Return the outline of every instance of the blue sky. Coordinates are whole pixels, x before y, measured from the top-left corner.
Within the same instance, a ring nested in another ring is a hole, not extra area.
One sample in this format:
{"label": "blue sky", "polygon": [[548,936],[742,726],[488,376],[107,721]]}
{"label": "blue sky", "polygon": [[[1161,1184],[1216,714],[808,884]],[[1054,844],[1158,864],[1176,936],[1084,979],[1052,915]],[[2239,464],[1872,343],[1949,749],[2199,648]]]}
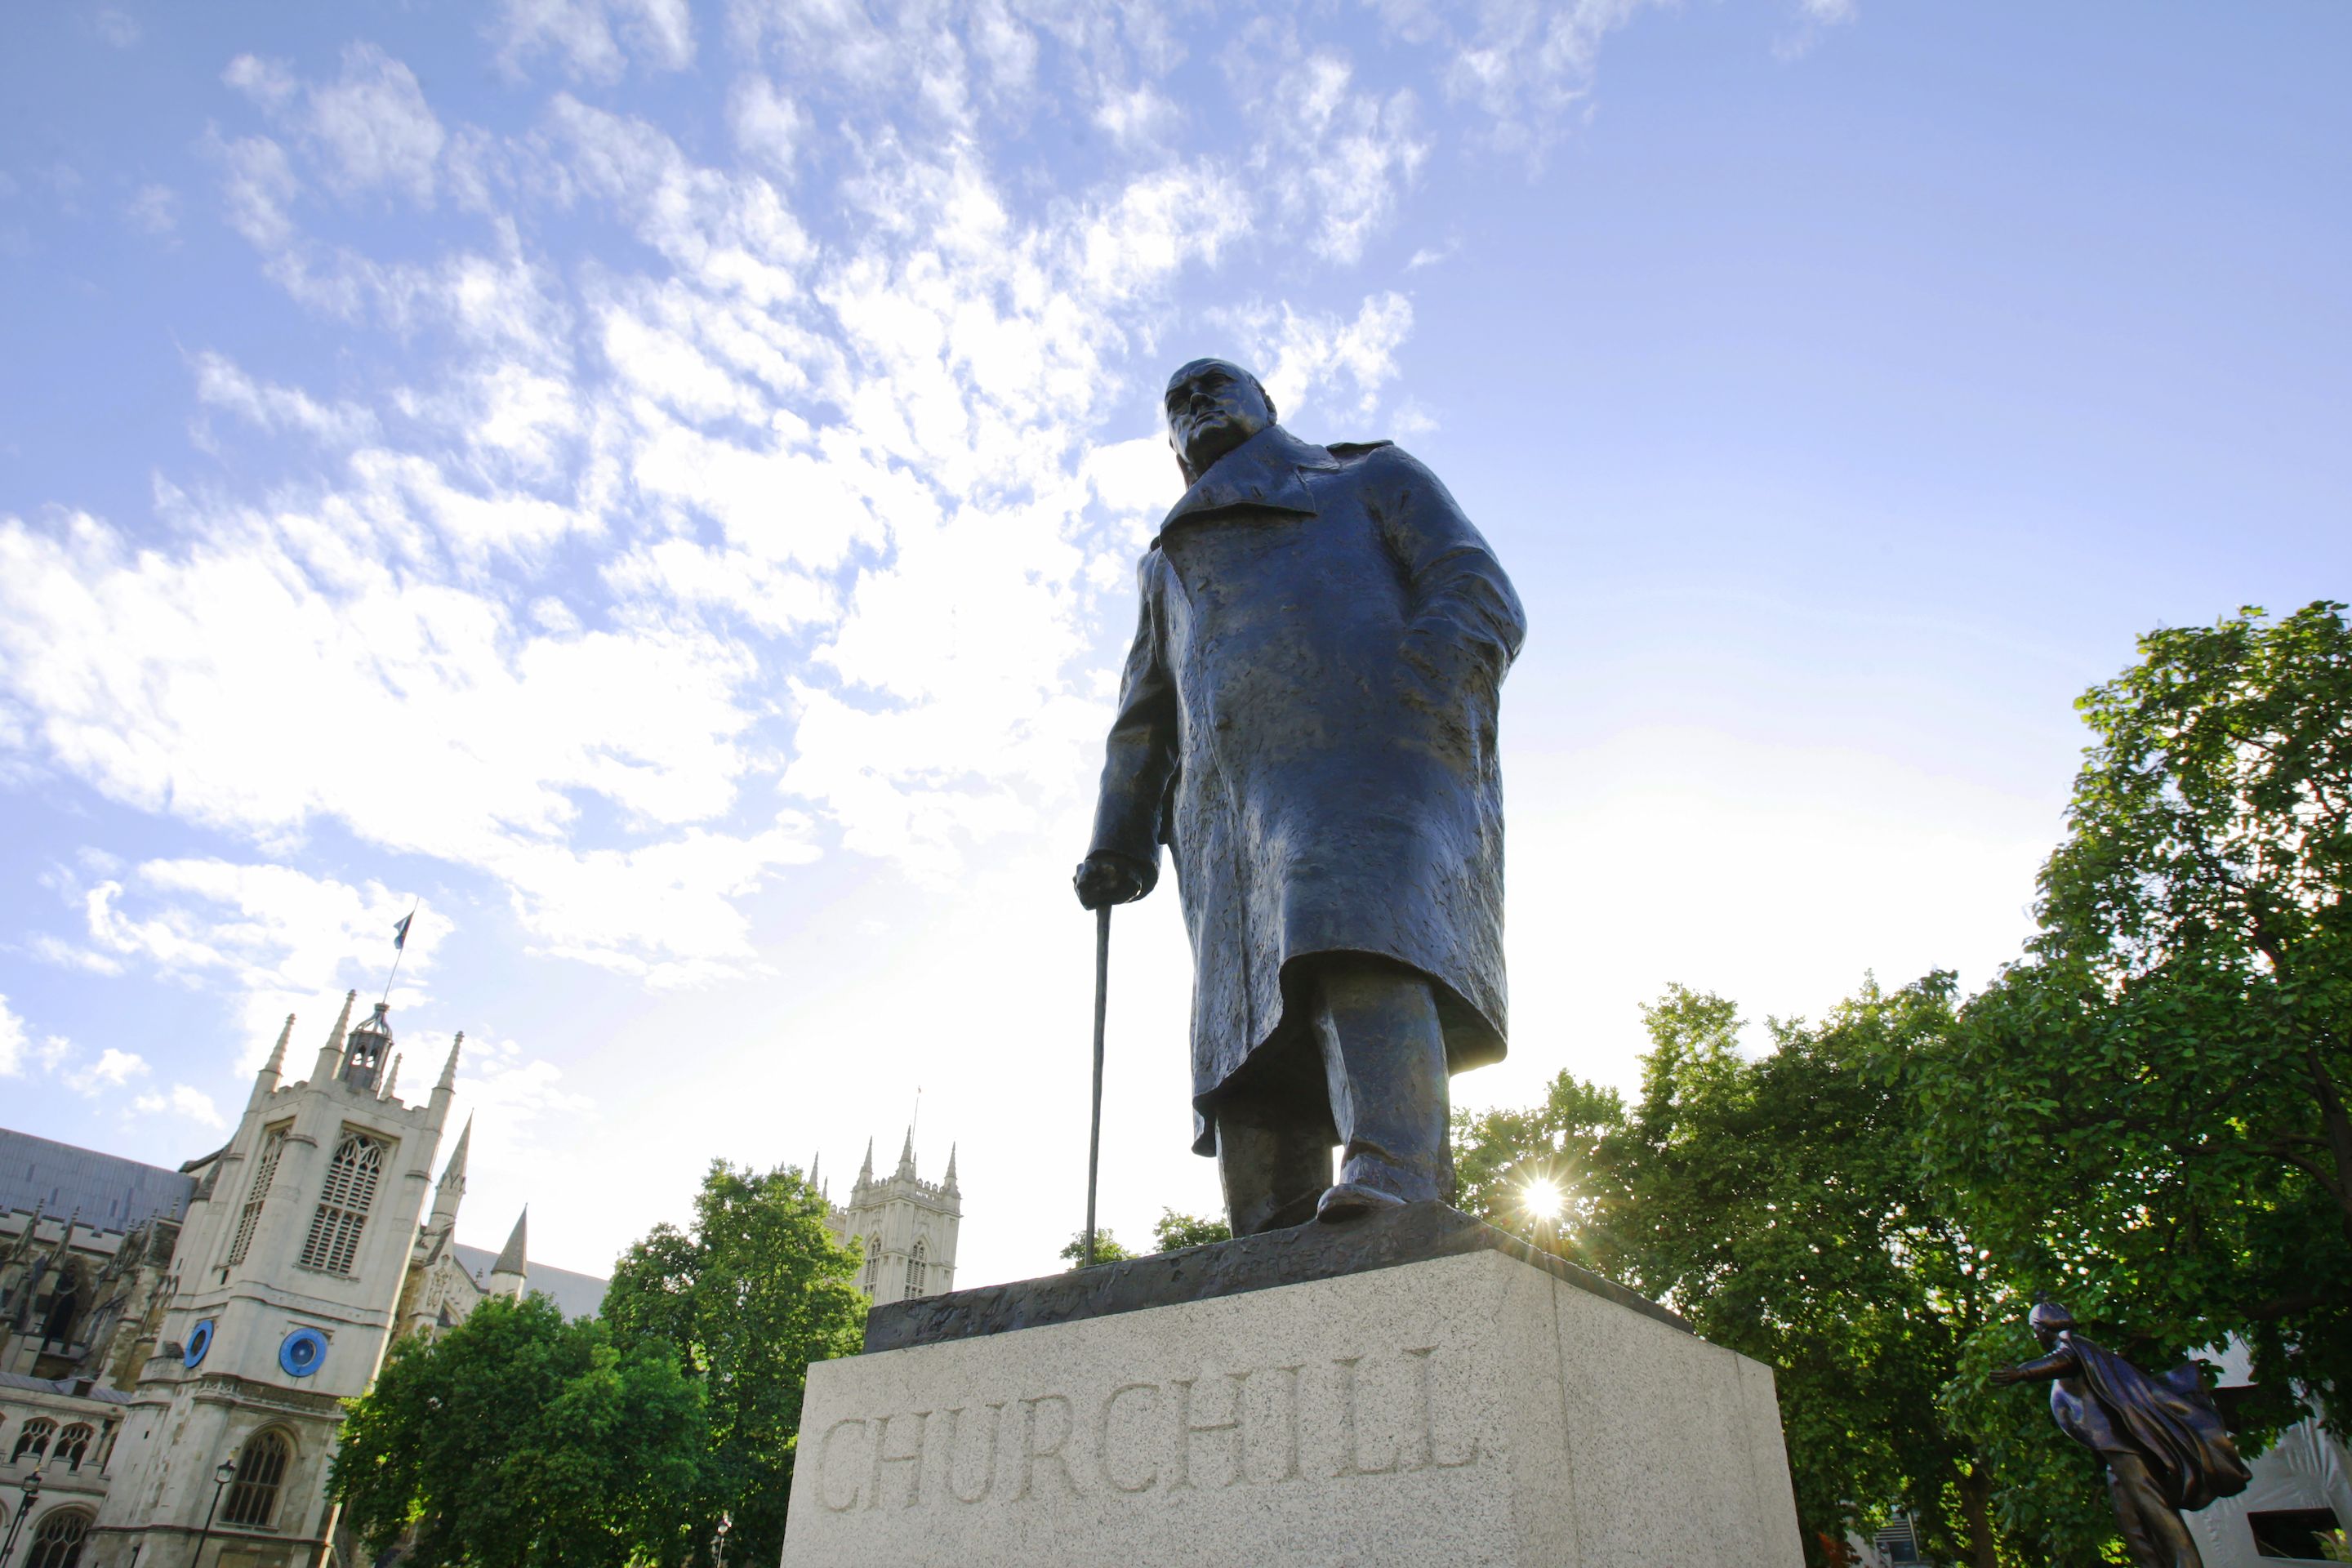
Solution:
{"label": "blue sky", "polygon": [[[1139,549],[1178,483],[1154,421],[1166,372],[1212,351],[1253,363],[1309,439],[1397,437],[1444,476],[1519,583],[1534,631],[1506,691],[1514,1058],[1456,1084],[1467,1104],[1524,1100],[1559,1068],[1629,1083],[1643,1002],[1673,980],[1736,995],[1751,1016],[1817,1015],[1862,981],[1952,967],[1973,987],[2015,952],[2084,737],[2069,705],[2149,627],[2345,595],[2352,559],[2352,16],[2338,6],[1915,6],[1862,0],[1234,8],[516,0],[499,5],[18,6],[0,84],[0,1121],[169,1164],[211,1147],[286,1012],[312,1049],[344,988],[381,986],[393,920],[423,905],[393,1002],[413,1088],[466,1029],[465,1103],[479,1114],[467,1234],[495,1244],[524,1202],[546,1260],[589,1270],[685,1202],[709,1157],[854,1169],[869,1134],[887,1163],[917,1101],[926,1175],[957,1142],[969,1205],[961,1283],[1040,1272],[1081,1215],[1090,923],[1069,900]],[[1118,915],[1104,1197],[1118,1229],[1216,1202],[1211,1167],[1185,1152],[1184,949],[1171,896]]]}

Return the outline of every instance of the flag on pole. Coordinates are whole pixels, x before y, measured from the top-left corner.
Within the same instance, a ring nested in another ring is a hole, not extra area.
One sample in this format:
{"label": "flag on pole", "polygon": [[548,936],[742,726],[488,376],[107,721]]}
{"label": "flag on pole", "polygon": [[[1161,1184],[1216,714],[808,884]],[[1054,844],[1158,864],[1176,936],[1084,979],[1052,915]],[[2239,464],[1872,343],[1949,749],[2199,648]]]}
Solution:
{"label": "flag on pole", "polygon": [[395,926],[395,951],[404,951],[405,941],[414,914],[413,910],[410,914],[403,918]]}

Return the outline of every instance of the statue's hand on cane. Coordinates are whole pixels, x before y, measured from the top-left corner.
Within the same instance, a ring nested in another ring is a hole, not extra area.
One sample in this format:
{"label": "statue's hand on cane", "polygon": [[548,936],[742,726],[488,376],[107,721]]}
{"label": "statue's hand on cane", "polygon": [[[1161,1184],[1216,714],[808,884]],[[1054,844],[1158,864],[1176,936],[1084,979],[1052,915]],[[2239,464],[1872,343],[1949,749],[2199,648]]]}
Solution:
{"label": "statue's hand on cane", "polygon": [[1108,851],[1097,851],[1089,855],[1074,874],[1073,882],[1079,902],[1088,910],[1099,910],[1144,898],[1156,879],[1150,868],[1122,855]]}

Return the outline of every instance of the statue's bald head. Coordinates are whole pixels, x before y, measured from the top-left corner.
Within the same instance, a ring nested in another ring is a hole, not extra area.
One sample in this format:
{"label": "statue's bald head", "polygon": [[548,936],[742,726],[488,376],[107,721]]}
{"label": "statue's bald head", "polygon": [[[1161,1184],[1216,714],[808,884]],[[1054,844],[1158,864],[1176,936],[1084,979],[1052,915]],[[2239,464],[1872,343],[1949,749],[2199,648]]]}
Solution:
{"label": "statue's bald head", "polygon": [[1216,460],[1276,422],[1276,405],[1253,373],[1227,360],[1204,357],[1184,364],[1171,378],[1163,404],[1171,444],[1188,484],[1196,480]]}

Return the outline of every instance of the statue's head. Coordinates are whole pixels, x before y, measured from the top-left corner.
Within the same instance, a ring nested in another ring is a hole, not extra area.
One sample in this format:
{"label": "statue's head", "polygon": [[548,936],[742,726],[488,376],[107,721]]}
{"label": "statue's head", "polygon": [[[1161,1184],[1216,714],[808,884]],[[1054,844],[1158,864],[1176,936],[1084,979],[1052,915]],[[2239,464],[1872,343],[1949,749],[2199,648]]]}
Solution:
{"label": "statue's head", "polygon": [[2030,1313],[2028,1321],[2038,1341],[2046,1348],[2054,1346],[2060,1333],[2075,1327],[2075,1321],[2067,1308],[2044,1293],[2037,1293],[2036,1302]]}
{"label": "statue's head", "polygon": [[1254,374],[1228,361],[1204,357],[1180,367],[1169,383],[1164,404],[1171,447],[1189,486],[1217,460],[1276,422],[1276,406]]}

